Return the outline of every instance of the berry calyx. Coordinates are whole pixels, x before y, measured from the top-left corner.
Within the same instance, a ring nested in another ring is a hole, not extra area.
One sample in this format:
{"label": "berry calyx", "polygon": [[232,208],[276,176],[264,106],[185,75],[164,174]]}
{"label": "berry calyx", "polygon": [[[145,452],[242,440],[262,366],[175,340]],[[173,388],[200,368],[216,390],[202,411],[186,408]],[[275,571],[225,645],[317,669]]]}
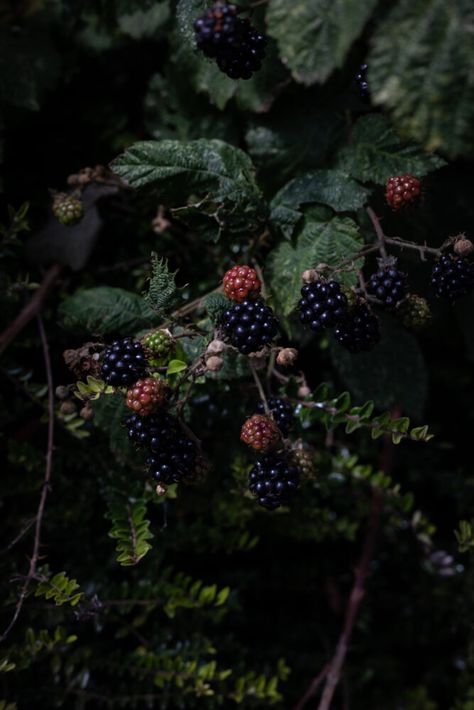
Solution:
{"label": "berry calyx", "polygon": [[154,358],[159,359],[167,358],[173,351],[175,346],[175,342],[171,334],[165,330],[155,330],[145,335],[141,340],[142,345],[149,351]]}
{"label": "berry calyx", "polygon": [[244,265],[242,266],[235,266],[228,270],[223,278],[224,294],[229,299],[240,303],[248,299],[251,300],[259,297],[262,285],[255,270],[248,266]]}
{"label": "berry calyx", "polygon": [[367,284],[367,291],[381,302],[381,304],[389,308],[396,306],[405,296],[407,292],[407,277],[405,273],[395,268],[395,260],[391,260],[391,263],[385,264],[381,263],[380,267],[377,272],[371,275]]}
{"label": "berry calyx", "polygon": [[126,405],[137,414],[144,417],[149,415],[157,408],[165,403],[167,394],[167,387],[164,381],[152,378],[146,378],[136,382],[128,391],[126,397]]}
{"label": "berry calyx", "polygon": [[440,257],[436,262],[431,275],[431,285],[435,291],[437,296],[441,298],[446,298],[452,302],[461,297],[474,290],[474,267],[467,259],[447,254]]}
{"label": "berry calyx", "polygon": [[376,317],[365,303],[361,303],[349,311],[346,315],[336,326],[334,330],[334,334],[337,341],[352,353],[356,353],[373,349],[380,339],[380,327],[378,318]]}
{"label": "berry calyx", "polygon": [[271,448],[277,444],[280,438],[280,432],[276,423],[271,419],[264,415],[256,414],[249,418],[242,427],[240,438],[246,444],[259,451],[265,451]]}
{"label": "berry calyx", "polygon": [[243,354],[247,355],[258,351],[273,340],[277,336],[279,331],[278,322],[271,308],[264,303],[262,299],[246,300],[241,303],[236,303],[223,314],[221,321],[222,330],[226,339]]}
{"label": "berry calyx", "polygon": [[283,505],[288,504],[299,483],[299,469],[288,456],[271,454],[259,457],[249,474],[249,490],[255,497],[260,505],[270,510],[274,510]]}
{"label": "berry calyx", "polygon": [[109,346],[105,350],[102,357],[101,368],[101,377],[106,383],[115,387],[128,386],[144,375],[146,370],[146,363],[145,354],[141,343],[128,336],[127,338],[115,341]]}
{"label": "berry calyx", "polygon": [[81,200],[73,196],[66,193],[60,193],[55,195],[53,200],[52,211],[57,220],[64,226],[72,226],[78,223],[84,217],[84,208]]}
{"label": "berry calyx", "polygon": [[294,348],[284,348],[279,351],[276,360],[277,364],[283,367],[289,367],[294,364],[298,357],[298,351]]}
{"label": "berry calyx", "polygon": [[424,298],[415,294],[409,294],[406,299],[397,305],[396,313],[404,326],[410,329],[417,329],[427,324],[431,318],[431,310],[428,301]]}
{"label": "berry calyx", "polygon": [[[272,397],[267,400],[268,407],[272,415],[274,420],[283,436],[287,436],[294,423],[294,409],[291,403],[284,399],[276,397]],[[259,403],[257,409],[258,413],[263,414],[265,411],[263,403]]]}
{"label": "berry calyx", "polygon": [[325,328],[334,326],[340,320],[344,317],[347,311],[347,299],[341,289],[340,284],[335,281],[329,281],[319,280],[315,282],[306,284],[302,287],[301,292],[302,297],[298,304],[300,320],[302,324],[308,324],[313,331],[318,332]]}
{"label": "berry calyx", "polygon": [[386,185],[386,200],[393,210],[397,210],[407,205],[412,204],[418,200],[421,194],[421,184],[419,179],[409,174],[399,176],[394,176],[389,178]]}
{"label": "berry calyx", "polygon": [[474,251],[474,244],[463,235],[460,235],[456,240],[454,244],[453,249],[456,255],[461,256],[466,256],[470,254]]}

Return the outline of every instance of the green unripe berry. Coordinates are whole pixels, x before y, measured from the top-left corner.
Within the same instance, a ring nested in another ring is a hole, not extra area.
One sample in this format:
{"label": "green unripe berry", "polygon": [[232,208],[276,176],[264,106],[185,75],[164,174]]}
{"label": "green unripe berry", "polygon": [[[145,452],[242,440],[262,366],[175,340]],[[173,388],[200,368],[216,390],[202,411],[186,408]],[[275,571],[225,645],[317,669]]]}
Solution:
{"label": "green unripe berry", "polygon": [[141,341],[143,346],[152,354],[154,359],[163,359],[171,355],[175,346],[174,340],[170,333],[164,330],[157,330],[149,333],[143,337]]}
{"label": "green unripe berry", "polygon": [[404,326],[410,329],[418,329],[427,324],[431,318],[431,310],[429,304],[426,299],[415,294],[410,294],[397,306],[396,313]]}
{"label": "green unripe berry", "polygon": [[78,223],[84,217],[84,208],[81,200],[71,195],[61,193],[55,196],[52,207],[53,213],[57,220],[64,226],[72,226]]}

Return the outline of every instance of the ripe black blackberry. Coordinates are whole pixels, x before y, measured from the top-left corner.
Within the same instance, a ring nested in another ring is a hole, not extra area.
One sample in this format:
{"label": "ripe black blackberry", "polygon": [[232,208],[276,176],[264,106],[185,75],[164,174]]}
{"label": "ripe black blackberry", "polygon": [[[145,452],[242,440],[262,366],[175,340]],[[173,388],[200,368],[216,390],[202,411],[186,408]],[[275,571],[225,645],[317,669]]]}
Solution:
{"label": "ripe black blackberry", "polygon": [[179,483],[187,480],[191,480],[195,477],[198,455],[198,451],[196,445],[188,438],[183,433],[179,433],[177,436],[169,441],[165,441],[161,444],[156,452],[150,454],[146,459],[147,471],[148,475],[157,483],[167,485],[173,483]]}
{"label": "ripe black blackberry", "polygon": [[255,497],[260,505],[270,510],[274,510],[280,506],[288,504],[292,494],[299,484],[299,469],[286,455],[267,454],[259,457],[249,474],[249,490]]}
{"label": "ripe black blackberry", "polygon": [[130,337],[124,339],[114,341],[111,345],[106,348],[102,357],[101,370],[101,377],[106,383],[116,387],[123,386],[128,386],[132,384],[140,378],[144,376],[146,369],[146,360],[142,345]]}
{"label": "ripe black blackberry", "polygon": [[262,299],[251,300],[247,299],[241,303],[236,303],[224,312],[221,321],[221,325],[226,339],[243,354],[256,352],[272,341],[278,335],[279,329],[278,322],[271,308],[264,303]]}
{"label": "ripe black blackberry", "polygon": [[302,287],[301,292],[302,297],[298,304],[301,323],[308,324],[313,331],[317,332],[322,330],[327,327],[332,327],[347,314],[347,298],[341,290],[340,284],[335,281],[328,281],[318,280],[318,281],[306,284]]}
{"label": "ripe black blackberry", "polygon": [[457,257],[450,255],[442,255],[437,261],[432,271],[431,278],[431,285],[434,289],[438,297],[446,298],[452,302],[461,297],[474,290],[474,268],[471,262],[462,257]]}
{"label": "ripe black blackberry", "polygon": [[[268,399],[268,406],[279,429],[284,437],[288,436],[290,430],[294,422],[294,409],[290,402],[281,398],[273,397]],[[264,414],[265,412],[263,403],[259,403],[257,409],[257,413]]]}
{"label": "ripe black blackberry", "polygon": [[380,331],[379,320],[371,311],[366,304],[363,303],[356,306],[348,312],[346,316],[336,325],[334,332],[336,340],[352,353],[371,350],[380,341]]}
{"label": "ripe black blackberry", "polygon": [[227,74],[231,79],[249,79],[255,71],[259,70],[264,57],[267,40],[265,36],[257,32],[248,19],[240,19],[237,15],[237,10],[235,6],[220,2],[216,2],[213,7],[209,9],[200,17],[196,20],[194,25],[197,47],[208,57],[215,59],[220,70]]}
{"label": "ripe black blackberry", "polygon": [[124,421],[129,439],[141,448],[147,448],[153,453],[163,446],[167,447],[171,443],[178,438],[181,432],[176,418],[163,410],[145,417],[135,414],[127,417]]}
{"label": "ripe black blackberry", "polygon": [[355,77],[355,81],[357,85],[359,90],[359,94],[362,100],[367,103],[370,101],[370,97],[369,86],[367,79],[367,75],[368,65],[364,63],[359,66],[359,71]]}
{"label": "ripe black blackberry", "polygon": [[380,262],[378,271],[372,274],[369,279],[367,285],[367,289],[368,293],[376,297],[382,304],[388,308],[393,308],[404,299],[407,294],[407,277],[405,273],[396,269],[396,261],[391,259],[390,263],[384,263]]}

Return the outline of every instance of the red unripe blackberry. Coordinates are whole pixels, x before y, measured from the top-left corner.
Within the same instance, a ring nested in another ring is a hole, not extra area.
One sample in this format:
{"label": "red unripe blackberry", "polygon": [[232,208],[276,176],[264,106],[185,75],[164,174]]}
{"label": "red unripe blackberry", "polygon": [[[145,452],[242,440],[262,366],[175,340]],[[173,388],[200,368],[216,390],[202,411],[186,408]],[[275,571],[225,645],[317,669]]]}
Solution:
{"label": "red unripe blackberry", "polygon": [[373,314],[366,304],[360,304],[349,311],[345,317],[336,326],[334,330],[335,339],[339,342],[352,353],[356,353],[362,351],[367,351],[373,349],[380,339],[380,327],[378,318]]}
{"label": "red unripe blackberry", "polygon": [[299,314],[301,323],[308,324],[313,331],[317,332],[322,330],[327,327],[331,327],[344,317],[347,311],[347,298],[341,290],[340,284],[335,281],[318,280],[312,283],[308,283],[303,286],[301,290],[301,298],[298,305],[299,309]]}
{"label": "red unripe blackberry", "polygon": [[249,474],[249,490],[255,497],[260,505],[270,510],[274,510],[282,505],[288,504],[292,495],[299,483],[299,469],[290,458],[284,455],[269,454],[259,457]]}
{"label": "red unripe blackberry", "polygon": [[[294,408],[288,400],[276,397],[272,397],[268,399],[268,406],[274,420],[283,436],[287,436],[294,423]],[[257,410],[259,414],[263,414],[265,412],[263,403],[259,403]]]}
{"label": "red unripe blackberry", "polygon": [[368,293],[376,297],[382,304],[388,308],[393,308],[406,296],[407,290],[407,277],[405,273],[396,269],[396,259],[389,259],[390,263],[383,263],[384,260],[379,260],[380,267],[377,272],[373,273],[370,277],[367,284],[367,289]]}
{"label": "red unripe blackberry", "polygon": [[393,210],[397,210],[406,205],[412,204],[418,200],[421,194],[421,184],[419,179],[409,174],[399,176],[395,176],[388,179],[386,186],[386,197],[387,203],[391,206]]}
{"label": "red unripe blackberry", "polygon": [[137,381],[128,391],[126,397],[126,405],[137,414],[141,416],[146,416],[150,414],[157,408],[165,403],[167,394],[167,387],[164,381],[150,378]]}
{"label": "red unripe blackberry", "polygon": [[240,303],[247,299],[255,299],[259,297],[262,285],[255,270],[247,265],[233,267],[227,271],[223,278],[224,294],[229,299]]}
{"label": "red unripe blackberry", "polygon": [[243,442],[255,449],[259,451],[265,451],[276,445],[280,438],[280,432],[275,422],[267,416],[256,414],[249,418],[242,427],[240,437]]}
{"label": "red unripe blackberry", "polygon": [[437,261],[432,271],[431,280],[431,285],[434,289],[438,297],[446,298],[452,302],[461,297],[474,290],[474,268],[472,264],[463,257],[457,257],[447,254],[440,257]]}

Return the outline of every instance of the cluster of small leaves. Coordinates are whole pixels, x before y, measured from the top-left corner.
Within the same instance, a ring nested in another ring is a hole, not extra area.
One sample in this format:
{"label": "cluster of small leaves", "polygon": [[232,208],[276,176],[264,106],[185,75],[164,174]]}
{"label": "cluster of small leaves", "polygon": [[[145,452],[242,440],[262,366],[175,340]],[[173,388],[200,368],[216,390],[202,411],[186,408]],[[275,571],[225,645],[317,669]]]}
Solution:
{"label": "cluster of small leaves", "polygon": [[146,518],[147,508],[146,503],[143,498],[137,499],[127,496],[123,491],[108,487],[106,493],[108,505],[107,517],[112,523],[112,527],[109,533],[110,537],[116,540],[117,561],[123,566],[134,566],[148,553],[152,546],[148,541],[154,536],[150,530],[150,521]]}
{"label": "cluster of small leaves", "polygon": [[159,258],[157,254],[152,253],[151,258],[151,265],[152,273],[149,280],[148,289],[145,295],[145,300],[158,315],[162,315],[174,305],[176,299],[177,289],[175,281],[176,272],[174,273],[170,272],[167,262],[163,259]]}
{"label": "cluster of small leaves", "polygon": [[40,579],[36,587],[35,592],[35,597],[43,597],[48,600],[51,600],[58,606],[65,604],[72,606],[76,606],[83,596],[83,592],[78,592],[79,586],[76,579],[69,579],[64,571],[49,577],[44,575],[44,570],[41,570]]}

